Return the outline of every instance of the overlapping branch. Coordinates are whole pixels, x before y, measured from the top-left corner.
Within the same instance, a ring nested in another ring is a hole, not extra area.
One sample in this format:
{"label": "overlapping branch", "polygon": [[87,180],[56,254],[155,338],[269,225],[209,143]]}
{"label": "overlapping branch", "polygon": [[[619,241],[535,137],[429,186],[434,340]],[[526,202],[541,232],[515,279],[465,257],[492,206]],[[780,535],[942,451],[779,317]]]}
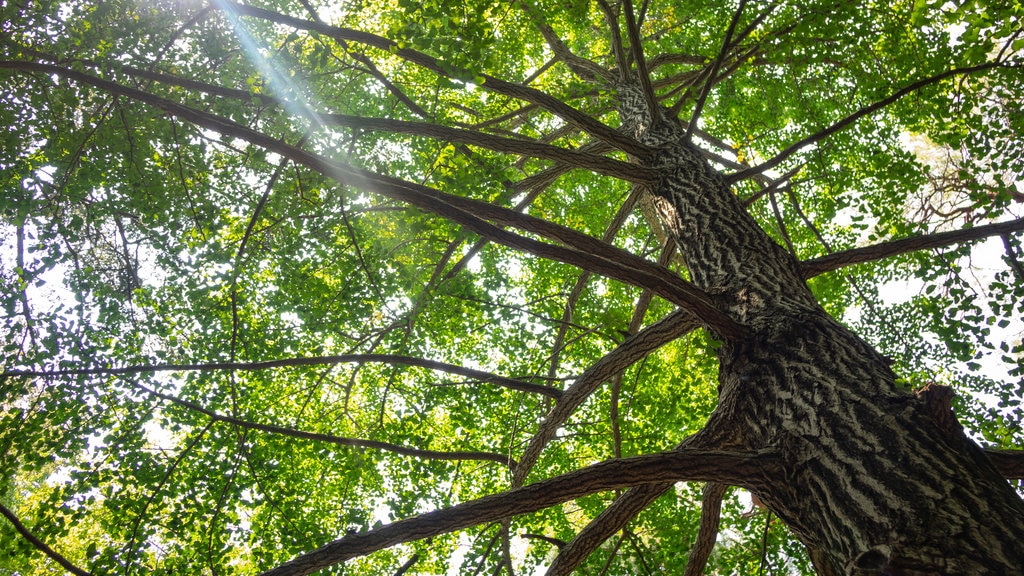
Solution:
{"label": "overlapping branch", "polygon": [[400,46],[392,40],[367,32],[309,21],[256,7],[224,1],[217,3],[221,8],[242,16],[254,17],[301,30],[314,31],[337,40],[356,42],[388,52],[445,78],[458,79],[472,78],[480,87],[507,96],[538,105],[580,129],[628,154],[641,158],[648,158],[652,153],[647,147],[552,96],[539,90],[493,77],[486,74],[457,69],[421,52]]}
{"label": "overlapping branch", "polygon": [[690,480],[723,482],[732,485],[753,487],[779,472],[780,463],[774,452],[727,452],[684,448],[679,450],[602,462],[582,469],[516,489],[395,522],[374,530],[341,538],[265,572],[261,576],[302,576],[399,543],[422,539],[484,523],[544,509],[588,494],[633,486]]}
{"label": "overlapping branch", "polygon": [[[296,147],[233,121],[145,92],[78,71],[44,63],[12,61],[0,61],[0,68],[60,75],[71,80],[148,104],[200,127],[248,142],[318,171],[341,183],[397,200],[450,220],[491,241],[545,258],[576,266],[616,280],[647,289],[694,314],[723,337],[739,337],[747,331],[721,310],[704,291],[668,271],[626,251],[615,248],[587,235],[489,203],[444,193],[426,186],[351,166]],[[509,232],[490,222],[502,225],[528,224],[531,230],[566,245],[554,245]]]}
{"label": "overlapping branch", "polygon": [[70,573],[80,576],[92,576],[91,573],[76,566],[65,557],[54,550],[29,530],[20,520],[15,513],[0,503],[0,515],[2,515],[14,526],[15,530],[33,546]]}
{"label": "overlapping branch", "polygon": [[319,117],[326,123],[362,130],[401,133],[464,144],[501,152],[557,161],[570,166],[588,169],[596,173],[639,183],[653,183],[657,178],[652,170],[630,163],[606,157],[549,145],[530,140],[506,138],[469,130],[453,128],[429,123],[336,114],[324,114]]}
{"label": "overlapping branch", "polygon": [[977,240],[988,237],[1024,231],[1024,218],[1006,222],[991,224],[970,228],[901,239],[865,247],[851,249],[806,261],[801,263],[801,272],[805,279],[848,266],[882,259],[914,251],[936,248]]}
{"label": "overlapping branch", "polygon": [[1001,66],[1001,62],[987,62],[982,64],[968,67],[952,69],[912,83],[886,98],[864,107],[818,132],[798,141],[781,151],[777,155],[761,164],[727,176],[726,180],[730,185],[741,180],[760,174],[777,166],[795,153],[806,147],[818,142],[848,127],[858,120],[888,106],[903,97],[920,89],[954,76],[967,75]]}
{"label": "overlapping branch", "polygon": [[387,354],[344,354],[340,355],[299,357],[253,362],[226,362],[179,364],[174,363],[115,367],[72,368],[52,370],[10,370],[0,373],[0,377],[61,377],[91,375],[125,375],[160,372],[224,371],[256,371],[287,367],[334,365],[348,363],[384,363],[419,367],[457,375],[515,390],[540,394],[554,398],[561,397],[562,391],[556,388],[501,376],[489,372],[411,356]]}

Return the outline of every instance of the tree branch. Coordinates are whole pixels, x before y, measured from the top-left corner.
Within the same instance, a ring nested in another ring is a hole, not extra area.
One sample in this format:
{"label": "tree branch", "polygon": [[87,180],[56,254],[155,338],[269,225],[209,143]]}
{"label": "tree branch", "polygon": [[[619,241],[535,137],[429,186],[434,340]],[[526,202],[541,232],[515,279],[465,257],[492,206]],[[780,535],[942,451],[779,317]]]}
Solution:
{"label": "tree branch", "polygon": [[477,84],[484,89],[539,105],[567,122],[629,154],[641,158],[650,158],[650,149],[631,138],[609,127],[561,101],[555,97],[536,89],[502,80],[488,75],[443,65],[435,57],[407,48],[401,48],[394,41],[371,33],[304,20],[257,7],[222,1],[217,5],[225,10],[230,10],[239,15],[255,17],[301,30],[314,31],[338,40],[358,42],[393,54],[443,77],[455,79],[463,78],[482,79]]}
{"label": "tree branch", "polygon": [[544,576],[568,576],[603,542],[620,530],[646,507],[672,487],[674,482],[661,482],[632,487],[618,498],[581,530],[573,540],[560,549],[559,553],[546,572]]}
{"label": "tree branch", "polygon": [[630,42],[630,52],[633,57],[637,67],[637,72],[640,83],[652,120],[657,121],[660,109],[651,81],[646,63],[636,18],[631,0],[622,0],[624,10],[626,18],[627,35]]}
{"label": "tree branch", "polygon": [[848,250],[802,262],[801,267],[802,276],[806,279],[841,268],[861,263],[878,260],[914,251],[941,247],[1009,233],[1024,231],[1024,218],[1016,220],[964,229],[901,239],[875,245]]}
{"label": "tree branch", "polygon": [[91,375],[123,375],[162,372],[218,371],[255,371],[286,367],[332,365],[347,363],[384,363],[420,367],[462,376],[516,390],[541,394],[558,399],[563,391],[550,386],[535,384],[497,375],[484,371],[411,356],[384,354],[343,354],[328,356],[298,357],[256,362],[229,362],[139,365],[119,367],[74,368],[51,370],[10,370],[0,373],[0,377],[57,377]]}
{"label": "tree branch", "polygon": [[344,537],[265,572],[261,576],[302,576],[399,543],[426,538],[472,526],[540,510],[592,493],[638,485],[671,483],[685,480],[718,481],[734,485],[755,487],[780,472],[781,464],[774,452],[738,453],[684,448],[680,450],[607,461],[524,487],[485,497],[452,507],[398,521],[375,530]]}
{"label": "tree branch", "polygon": [[0,513],[13,525],[17,532],[37,549],[53,560],[66,570],[71,573],[77,576],[93,576],[90,572],[84,570],[76,566],[63,556],[55,551],[33,534],[18,518],[13,512],[0,502]]}
{"label": "tree branch", "polygon": [[722,64],[728,51],[731,47],[733,33],[746,4],[746,0],[740,0],[738,7],[734,13],[727,30],[722,47],[707,76],[707,80],[700,93],[687,128],[686,137],[688,142],[691,137],[693,129],[699,119],[703,107],[714,81],[718,71]]}
{"label": "tree branch", "polygon": [[724,484],[711,482],[706,485],[703,491],[702,497],[700,523],[696,540],[691,551],[684,571],[683,576],[698,576],[702,574],[716,542],[719,530],[722,501],[728,486]]}
{"label": "tree branch", "polygon": [[[445,193],[419,184],[357,168],[296,147],[230,120],[147,93],[74,70],[37,62],[0,61],[0,68],[51,73],[149,104],[194,124],[224,135],[238,138],[318,171],[340,183],[400,201],[448,219],[489,240],[542,257],[579,267],[633,285],[647,289],[694,314],[723,337],[741,337],[748,331],[718,308],[708,294],[674,274],[626,251],[612,247],[582,233],[481,201]],[[557,236],[556,240],[576,244],[571,248],[549,244],[505,231],[486,220],[504,224],[526,222]]]}
{"label": "tree branch", "polygon": [[629,63],[624,49],[617,15],[606,0],[597,0],[599,6],[603,14],[609,30],[611,46],[614,57],[619,73],[619,81],[625,81],[628,77]]}
{"label": "tree branch", "polygon": [[529,4],[529,0],[520,0],[516,2],[532,21],[544,38],[556,58],[566,64],[572,72],[585,80],[595,83],[602,83],[609,86],[615,81],[614,74],[595,63],[572,53],[550,25]]}
{"label": "tree branch", "polygon": [[652,171],[635,164],[597,155],[562,148],[524,139],[511,139],[463,129],[452,128],[431,123],[406,121],[335,114],[323,114],[318,116],[325,123],[362,130],[401,133],[464,144],[501,152],[557,161],[569,166],[588,169],[597,173],[634,182],[651,182],[654,177]]}
{"label": "tree branch", "polygon": [[1020,480],[1024,479],[1024,450],[1009,450],[986,448],[984,452],[1002,476],[1007,479],[1013,479]]}
{"label": "tree branch", "polygon": [[884,99],[865,107],[822,130],[791,145],[769,160],[761,164],[730,175],[726,177],[726,185],[731,185],[739,181],[771,169],[777,166],[794,153],[805,147],[820,141],[844,129],[863,117],[873,113],[895,102],[904,96],[929,85],[934,84],[952,76],[965,75],[1002,66],[1000,62],[988,62],[980,65],[949,70],[930,77],[916,81]]}
{"label": "tree branch", "polygon": [[439,460],[458,460],[491,461],[513,468],[518,464],[509,457],[501,454],[476,451],[457,451],[453,452],[418,449],[385,442],[336,436],[329,434],[310,432],[279,426],[254,422],[235,417],[220,414],[194,403],[169,394],[159,392],[139,383],[131,383],[133,387],[153,396],[207,416],[213,421],[221,421],[248,430],[256,430],[289,437],[353,447],[376,449],[414,457]]}
{"label": "tree branch", "polygon": [[689,314],[682,310],[677,310],[623,342],[620,346],[600,359],[579,377],[574,384],[567,389],[540,425],[521,456],[513,478],[513,486],[521,486],[545,446],[554,436],[558,429],[593,392],[607,380],[661,346],[698,327],[699,323]]}

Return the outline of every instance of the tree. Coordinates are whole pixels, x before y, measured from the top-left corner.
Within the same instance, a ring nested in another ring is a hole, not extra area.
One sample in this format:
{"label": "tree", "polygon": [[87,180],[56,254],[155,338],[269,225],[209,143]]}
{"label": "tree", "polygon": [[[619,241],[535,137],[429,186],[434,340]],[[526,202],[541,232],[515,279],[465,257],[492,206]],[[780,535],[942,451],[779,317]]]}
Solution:
{"label": "tree", "polygon": [[1019,574],[1024,562],[1024,503],[1009,480],[1024,478],[1021,212],[1024,146],[1021,6],[1011,3],[654,2],[525,0],[507,4],[474,1],[211,2],[4,2],[2,48],[4,295],[4,373],[0,383],[3,536],[0,565],[12,574],[51,570],[83,574],[534,573],[636,573]]}

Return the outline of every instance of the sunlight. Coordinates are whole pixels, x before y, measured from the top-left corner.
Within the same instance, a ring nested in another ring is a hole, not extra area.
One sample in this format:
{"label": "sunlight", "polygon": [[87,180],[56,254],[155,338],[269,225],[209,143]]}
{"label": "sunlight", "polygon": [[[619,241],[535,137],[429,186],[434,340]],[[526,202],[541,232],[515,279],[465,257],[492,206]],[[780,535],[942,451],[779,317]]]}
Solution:
{"label": "sunlight", "polygon": [[308,119],[312,122],[311,129],[323,126],[324,122],[306,97],[307,90],[295,79],[282,72],[271,62],[264,55],[258,43],[241,21],[233,7],[230,3],[218,1],[214,2],[225,14],[232,26],[239,42],[249,59],[265,79],[271,90],[290,114]]}

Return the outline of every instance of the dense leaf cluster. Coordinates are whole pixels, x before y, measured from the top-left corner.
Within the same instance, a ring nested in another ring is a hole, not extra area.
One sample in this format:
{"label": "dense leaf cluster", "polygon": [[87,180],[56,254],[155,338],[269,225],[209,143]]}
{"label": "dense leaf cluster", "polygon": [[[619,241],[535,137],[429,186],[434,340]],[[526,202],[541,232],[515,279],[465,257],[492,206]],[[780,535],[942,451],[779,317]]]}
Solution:
{"label": "dense leaf cluster", "polygon": [[[626,2],[525,0],[506,4],[470,0],[306,2],[81,1],[3,2],[0,10],[0,289],[4,372],[0,379],[0,503],[32,534],[80,569],[96,574],[248,574],[269,569],[344,535],[510,489],[515,466],[562,391],[585,379],[588,369],[676,308],[646,289],[533,254],[526,241],[552,237],[537,227],[477,214],[519,235],[504,245],[466,227],[463,213],[440,200],[432,212],[300,159],[295,150],[331,162],[526,214],[596,238],[687,276],[641,192],[619,166],[630,159],[552,101],[613,129],[619,126],[614,83],[634,61],[626,31]],[[838,3],[806,1],[747,3],[646,1],[635,8],[647,66],[659,103],[686,123],[704,94],[695,140],[723,173],[744,175],[733,187],[763,228],[800,261],[905,237],[1019,219],[1024,193],[1023,10],[1012,2]],[[823,307],[888,355],[909,388],[935,382],[955,387],[960,421],[989,446],[1024,449],[1021,318],[1024,313],[1024,256],[1019,232],[860,263],[809,280]],[[665,451],[700,429],[716,404],[715,340],[699,330],[655,344],[596,384],[530,466],[527,482],[558,476],[606,459]],[[378,550],[328,573],[527,574],[540,570],[617,496],[601,491],[540,511]],[[700,525],[701,485],[681,482],[587,558],[584,574],[683,573]],[[725,495],[721,529],[709,573],[810,573],[810,564],[783,524],[734,489]],[[57,564],[7,521],[0,523],[0,574],[59,572]],[[356,359],[248,370],[196,366],[343,354],[415,357],[438,365]],[[478,135],[594,155],[605,176],[553,151],[516,154],[473,138]],[[96,369],[179,365],[179,369],[115,374]],[[862,112],[917,82],[921,85],[868,115]],[[498,376],[554,392],[510,388]],[[351,117],[408,122],[358,125]],[[725,32],[735,17],[735,35],[723,49]],[[476,369],[472,377],[440,365]]]}

